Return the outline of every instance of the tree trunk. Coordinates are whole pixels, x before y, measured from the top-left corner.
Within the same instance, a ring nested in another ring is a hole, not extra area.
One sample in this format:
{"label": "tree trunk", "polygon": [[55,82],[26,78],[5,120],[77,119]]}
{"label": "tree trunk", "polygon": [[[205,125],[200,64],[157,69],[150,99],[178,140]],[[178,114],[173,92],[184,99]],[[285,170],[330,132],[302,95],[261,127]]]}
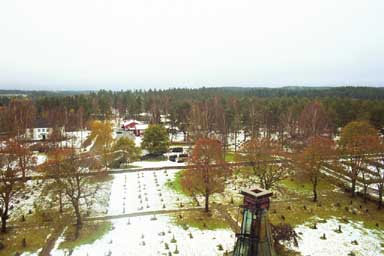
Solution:
{"label": "tree trunk", "polygon": [[235,152],[237,152],[237,131],[235,131],[234,136],[235,141],[234,143],[235,145],[234,144],[235,148]]}
{"label": "tree trunk", "polygon": [[76,224],[77,228],[81,228],[82,226],[82,220],[80,211],[78,203],[74,203],[74,206],[76,218]]}
{"label": "tree trunk", "polygon": [[352,193],[352,197],[355,197],[356,181],[356,178],[354,177],[353,176],[352,181],[351,191]]}
{"label": "tree trunk", "polygon": [[2,233],[6,233],[7,229],[7,223],[8,213],[8,209],[6,208],[1,216],[1,231]]}
{"label": "tree trunk", "polygon": [[265,179],[261,176],[260,178],[259,176],[261,186],[263,189],[268,190],[268,188],[269,190],[268,185]]}
{"label": "tree trunk", "polygon": [[62,195],[62,191],[60,191],[59,194],[59,209],[60,213],[63,213],[63,206]]}
{"label": "tree trunk", "polygon": [[318,182],[317,177],[315,177],[313,183],[313,202],[317,202],[317,184]]}
{"label": "tree trunk", "polygon": [[223,147],[221,148],[223,148],[222,153],[223,151],[223,157],[225,161],[225,158],[227,150],[227,146],[225,140],[226,142],[226,138],[223,134],[223,139],[222,143]]}
{"label": "tree trunk", "polygon": [[207,193],[205,193],[205,207],[204,211],[207,212],[209,212],[209,194]]}
{"label": "tree trunk", "polygon": [[1,229],[1,233],[6,233],[6,217],[2,216],[1,217],[1,223],[2,221]]}
{"label": "tree trunk", "polygon": [[384,186],[382,185],[381,184],[378,190],[379,198],[378,205],[378,209],[382,209],[383,201],[382,203],[383,199]]}
{"label": "tree trunk", "polygon": [[22,173],[22,178],[25,179],[25,169],[23,161],[23,160],[20,156],[19,164],[22,168],[21,167]]}
{"label": "tree trunk", "polygon": [[[260,178],[261,185],[263,189],[267,190],[271,189],[272,186],[274,182],[273,181],[273,180],[268,178],[267,174],[262,174],[264,175],[259,175],[259,180]],[[266,168],[268,167],[263,167]]]}
{"label": "tree trunk", "polygon": [[367,193],[368,185],[366,184],[364,184],[364,196],[363,194],[364,199],[364,203],[368,202],[367,201]]}

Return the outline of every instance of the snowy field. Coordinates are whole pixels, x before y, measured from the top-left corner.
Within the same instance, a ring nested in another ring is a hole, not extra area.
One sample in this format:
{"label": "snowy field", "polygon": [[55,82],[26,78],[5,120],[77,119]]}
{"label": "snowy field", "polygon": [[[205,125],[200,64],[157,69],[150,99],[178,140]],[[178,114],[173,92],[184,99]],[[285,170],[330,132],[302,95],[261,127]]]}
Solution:
{"label": "snowy field", "polygon": [[[180,168],[182,168],[187,165],[185,164],[187,163],[179,163],[170,161],[166,160],[168,161],[138,161],[130,163],[131,166],[134,166],[138,168],[157,168],[171,166],[180,166]],[[133,167],[132,169],[134,169]]]}
{"label": "snowy field", "polygon": [[[10,221],[16,221],[20,219],[22,215],[28,216],[30,214],[36,212],[36,206],[42,209],[46,208],[58,210],[59,206],[57,195],[43,193],[43,186],[47,184],[50,181],[32,180],[26,181],[23,193],[19,194],[11,201],[10,208]],[[89,214],[94,216],[104,214],[108,208],[109,196],[111,189],[112,180],[108,180],[100,183],[90,185],[91,190],[97,192],[93,198],[87,200],[87,202],[81,201],[82,206],[89,211]],[[70,203],[64,196],[63,201],[64,205],[70,206]],[[56,196],[55,200],[52,199]]]}
{"label": "snowy field", "polygon": [[143,256],[162,255],[175,254],[176,247],[180,254],[177,255],[194,256],[203,256],[222,255],[227,250],[232,250],[235,239],[233,232],[229,230],[202,231],[194,228],[189,228],[186,230],[173,224],[171,218],[165,215],[158,215],[154,221],[151,216],[118,219],[112,221],[113,228],[100,239],[91,244],[79,246],[73,250],[71,255],[68,250],[55,249],[51,255],[65,256],[70,255],[75,256],[98,255],[102,256],[109,255],[139,255]]}
{"label": "snowy field", "polygon": [[15,221],[20,219],[22,215],[27,215],[30,210],[35,211],[34,203],[40,198],[41,198],[42,189],[41,185],[42,183],[41,181],[33,180],[29,180],[25,182],[25,186],[23,192],[24,193],[19,194],[11,201],[10,208],[10,213],[9,217],[11,221]]}
{"label": "snowy field", "polygon": [[178,170],[165,170],[163,171],[144,171],[121,174],[115,174],[114,176],[109,204],[108,214],[113,215],[131,213],[145,211],[149,211],[167,209],[179,209],[181,203],[183,207],[188,207],[190,204],[190,199],[182,195],[177,194],[166,186],[166,182],[173,179]]}
{"label": "snowy field", "polygon": [[[71,255],[68,250],[58,249],[62,239],[58,240],[54,251],[50,254],[59,256],[74,255],[162,255],[175,254],[176,247],[180,255],[202,256],[221,255],[227,250],[232,250],[235,240],[234,233],[229,229],[222,229],[211,231],[192,228],[185,229],[172,223],[172,218],[167,215],[150,216],[128,217],[112,220],[113,228],[105,235],[93,243],[80,246],[73,249]],[[178,170],[160,171],[144,171],[121,174],[115,174],[112,183],[108,211],[108,215],[115,215],[127,213],[140,213],[146,211],[179,209],[182,202],[183,207],[188,207],[190,203],[190,199],[184,196],[178,194],[166,187],[166,183],[168,179],[173,180]]]}
{"label": "snowy field", "polygon": [[91,133],[89,130],[82,130],[84,131],[80,131],[66,132],[65,135],[67,136],[68,140],[64,141],[61,142],[60,146],[65,147],[81,148],[81,147],[83,143]]}
{"label": "snowy field", "polygon": [[[298,241],[300,247],[291,247],[291,249],[301,252],[302,255],[322,256],[339,255],[349,255],[352,251],[355,255],[368,256],[377,256],[384,255],[384,248],[382,244],[384,240],[384,232],[380,232],[367,229],[363,227],[362,223],[355,222],[345,223],[333,218],[326,221],[326,223],[317,223],[317,229],[311,228],[308,224],[300,225],[295,228],[295,230],[298,234],[300,238]],[[340,224],[342,233],[337,232]],[[323,234],[325,234],[326,239],[322,239]]]}

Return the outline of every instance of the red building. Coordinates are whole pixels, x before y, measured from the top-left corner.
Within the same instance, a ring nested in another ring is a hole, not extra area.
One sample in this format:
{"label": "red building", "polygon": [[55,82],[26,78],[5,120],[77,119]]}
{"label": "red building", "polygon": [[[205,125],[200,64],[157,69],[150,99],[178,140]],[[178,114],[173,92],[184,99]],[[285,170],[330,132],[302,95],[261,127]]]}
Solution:
{"label": "red building", "polygon": [[144,124],[138,121],[134,120],[129,120],[124,122],[121,128],[127,131],[131,131],[135,136],[141,136],[144,132],[144,130],[149,126],[146,124]]}

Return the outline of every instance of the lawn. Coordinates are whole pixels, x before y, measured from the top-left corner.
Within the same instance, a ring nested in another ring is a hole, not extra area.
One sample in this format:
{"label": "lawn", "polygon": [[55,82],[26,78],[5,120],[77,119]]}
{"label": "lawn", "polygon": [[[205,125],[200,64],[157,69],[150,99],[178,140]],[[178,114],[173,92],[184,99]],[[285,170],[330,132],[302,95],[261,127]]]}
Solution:
{"label": "lawn", "polygon": [[186,212],[175,214],[172,217],[173,222],[177,225],[181,226],[185,229],[189,229],[187,228],[190,227],[196,228],[202,230],[208,230],[225,229],[230,228],[229,224],[220,215],[216,210],[212,210],[211,212],[207,213],[203,211],[198,211]]}
{"label": "lawn", "polygon": [[318,189],[319,198],[317,203],[312,201],[312,188],[311,184],[295,179],[287,179],[282,182],[281,190],[285,193],[284,198],[279,200],[272,199],[270,214],[270,218],[273,223],[284,221],[294,226],[300,224],[313,220],[315,216],[323,219],[327,219],[333,217],[339,218],[346,222],[350,220],[363,222],[366,228],[382,230],[384,227],[384,210],[378,210],[376,202],[370,202],[364,203],[363,199],[358,197],[352,198],[349,194],[338,188],[334,185],[324,180],[320,182]]}
{"label": "lawn", "polygon": [[182,170],[180,171],[176,172],[173,180],[168,180],[165,184],[165,186],[171,189],[180,194],[183,194],[188,196],[188,194],[183,191],[180,181],[184,171],[186,170]]}
{"label": "lawn", "polygon": [[[312,195],[312,191],[313,187],[311,183],[310,182],[302,181],[293,178],[289,178],[284,180],[279,184],[283,187],[294,193],[299,193],[307,196]],[[331,190],[336,188],[336,186],[325,181],[320,181],[317,187],[319,193],[321,193],[325,191]]]}
{"label": "lawn", "polygon": [[84,223],[83,227],[80,229],[77,239],[76,236],[76,225],[69,226],[66,230],[64,234],[65,240],[59,246],[60,249],[70,249],[85,244],[91,244],[95,241],[102,237],[111,230],[112,226],[111,222],[107,221],[101,222],[90,222]]}
{"label": "lawn", "polygon": [[235,157],[235,153],[233,152],[226,152],[225,155],[225,161],[228,162],[233,162]]}
{"label": "lawn", "polygon": [[[48,209],[43,211],[39,208],[32,210],[32,214],[26,214],[23,220],[21,217],[8,223],[8,232],[4,234],[0,234],[0,239],[5,247],[3,250],[0,250],[0,255],[13,255],[17,252],[35,252],[45,246],[48,237],[56,227],[68,221],[70,217],[67,213],[60,215],[57,210],[50,210]],[[23,239],[25,239],[26,244],[23,244]]]}
{"label": "lawn", "polygon": [[[362,198],[352,198],[349,193],[345,192],[341,189],[326,180],[320,180],[318,187],[318,202],[312,202],[312,187],[311,183],[300,180],[296,178],[290,178],[282,181],[276,191],[273,192],[278,196],[272,198],[269,214],[271,222],[276,224],[281,222],[285,222],[294,226],[312,221],[316,217],[323,219],[334,217],[341,219],[345,222],[350,221],[358,221],[363,222],[366,228],[381,230],[384,228],[384,210],[377,210],[377,202],[370,202],[364,203]],[[179,181],[183,171],[179,171],[176,175],[174,180],[166,182],[167,186],[179,193],[183,193]],[[230,209],[233,219],[237,219],[238,212],[238,208],[234,207]]]}
{"label": "lawn", "polygon": [[167,159],[168,158],[162,155],[158,156],[155,156],[141,160],[144,162],[153,162],[166,161]]}
{"label": "lawn", "polygon": [[[35,252],[44,246],[48,236],[54,229],[52,226],[44,225],[36,225],[32,227],[28,227],[10,228],[6,234],[0,234],[0,238],[1,242],[4,246],[4,249],[0,250],[0,255],[13,255],[17,252],[21,253],[22,252]],[[25,248],[23,245],[23,239],[25,239]]]}

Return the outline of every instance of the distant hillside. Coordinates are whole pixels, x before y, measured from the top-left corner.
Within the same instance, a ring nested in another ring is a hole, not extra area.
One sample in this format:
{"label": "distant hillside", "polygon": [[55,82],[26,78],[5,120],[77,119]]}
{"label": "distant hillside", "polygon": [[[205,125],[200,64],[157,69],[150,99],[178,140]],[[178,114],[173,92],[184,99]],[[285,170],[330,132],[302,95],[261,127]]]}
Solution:
{"label": "distant hillside", "polygon": [[[202,90],[210,91],[226,91],[232,93],[241,94],[245,96],[272,97],[292,96],[305,97],[315,98],[316,97],[345,97],[361,99],[384,99],[384,88],[382,87],[316,87],[286,86],[288,87],[275,88],[271,88],[239,87],[227,87],[205,88]],[[203,89],[196,89],[201,90]]]}
{"label": "distant hillside", "polygon": [[[137,95],[156,94],[167,94],[178,95],[182,98],[186,97],[191,98],[195,96],[201,96],[208,97],[216,95],[227,96],[240,96],[245,97],[249,96],[266,97],[282,97],[286,96],[293,97],[307,97],[311,98],[322,97],[343,97],[361,99],[384,99],[384,88],[380,87],[314,87],[292,86],[287,86],[285,87],[276,88],[258,87],[204,87],[196,89],[178,88],[158,90],[134,90],[136,89],[127,90]],[[12,90],[0,90],[0,95],[13,96],[24,96],[26,95],[31,97],[52,96],[71,96],[102,92],[108,92],[112,94],[112,91],[103,90],[97,91],[34,91]],[[119,91],[113,93],[119,93]]]}

